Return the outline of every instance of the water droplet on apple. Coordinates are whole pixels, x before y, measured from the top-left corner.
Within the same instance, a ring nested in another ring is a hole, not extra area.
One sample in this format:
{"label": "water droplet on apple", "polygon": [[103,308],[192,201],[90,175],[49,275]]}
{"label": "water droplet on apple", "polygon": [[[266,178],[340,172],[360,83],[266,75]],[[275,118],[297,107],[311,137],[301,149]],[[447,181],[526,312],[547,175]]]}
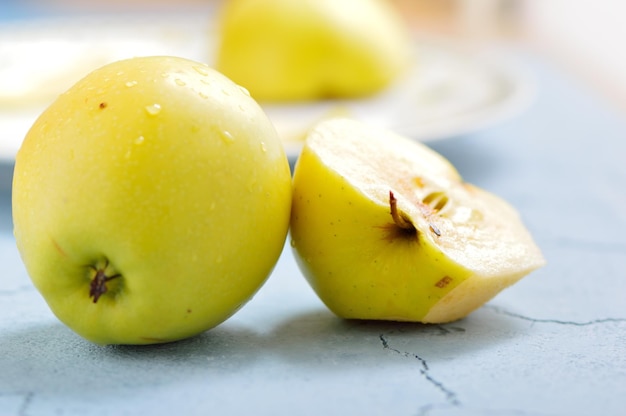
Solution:
{"label": "water droplet on apple", "polygon": [[198,93],[201,98],[206,99],[208,98],[208,96],[202,92],[200,92]]}
{"label": "water droplet on apple", "polygon": [[255,190],[257,186],[258,182],[256,179],[253,179],[248,183],[247,188],[248,192],[253,193]]}
{"label": "water droplet on apple", "polygon": [[244,87],[240,85],[239,86],[239,87],[244,94],[248,96],[250,96],[250,94],[249,90]]}
{"label": "water droplet on apple", "polygon": [[125,83],[126,87],[133,87],[137,85],[139,83],[136,81],[129,81]]}
{"label": "water droplet on apple", "polygon": [[221,132],[221,136],[224,142],[228,144],[232,143],[235,140],[231,133],[225,130],[224,130],[222,131]]}
{"label": "water droplet on apple", "polygon": [[260,143],[262,152],[265,153],[267,152],[267,148],[265,142],[261,141],[263,142]]}
{"label": "water droplet on apple", "polygon": [[153,116],[157,115],[161,110],[161,105],[157,103],[155,103],[145,107],[146,112],[150,115]]}
{"label": "water droplet on apple", "polygon": [[204,67],[199,65],[193,66],[193,68],[198,74],[205,76],[207,76],[209,72],[208,72],[207,68]]}
{"label": "water droplet on apple", "polygon": [[140,136],[138,137],[134,140],[135,145],[136,144],[137,145],[141,145],[144,141],[145,140],[144,136]]}
{"label": "water droplet on apple", "polygon": [[482,212],[478,210],[472,210],[472,214],[470,220],[474,222],[481,222],[484,220],[484,216]]}
{"label": "water droplet on apple", "polygon": [[294,239],[292,238],[290,241],[290,246],[292,247],[296,247],[296,243]]}
{"label": "water droplet on apple", "polygon": [[176,78],[174,82],[176,83],[176,85],[180,86],[184,86],[186,85],[185,81],[182,80],[178,78]]}

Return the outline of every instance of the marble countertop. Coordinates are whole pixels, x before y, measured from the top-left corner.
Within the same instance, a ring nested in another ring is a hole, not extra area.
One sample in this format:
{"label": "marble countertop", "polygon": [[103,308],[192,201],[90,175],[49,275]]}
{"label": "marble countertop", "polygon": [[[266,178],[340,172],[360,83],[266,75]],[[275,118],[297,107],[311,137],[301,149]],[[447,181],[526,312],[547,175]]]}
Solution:
{"label": "marble countertop", "polygon": [[517,207],[549,263],[500,295],[464,320],[444,325],[431,325],[344,321],[333,316],[316,297],[298,271],[288,245],[268,282],[240,312],[213,330],[182,342],[146,347],[112,346],[100,347],[83,340],[56,320],[31,284],[19,258],[11,232],[10,193],[11,162],[0,163],[0,415],[123,415],[127,414],[234,415],[391,415],[424,416],[486,415],[525,416],[623,415],[626,407],[626,121],[591,92],[535,56],[519,52],[537,83],[537,94],[531,107],[520,116],[483,131],[432,143],[433,147],[451,160],[468,181],[499,194]]}

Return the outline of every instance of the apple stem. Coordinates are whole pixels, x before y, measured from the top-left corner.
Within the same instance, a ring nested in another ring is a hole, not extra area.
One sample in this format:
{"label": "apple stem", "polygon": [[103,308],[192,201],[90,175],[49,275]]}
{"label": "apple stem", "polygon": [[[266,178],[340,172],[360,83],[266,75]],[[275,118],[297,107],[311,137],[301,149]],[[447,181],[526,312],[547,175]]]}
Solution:
{"label": "apple stem", "polygon": [[90,290],[89,294],[93,299],[93,303],[97,303],[98,299],[104,294],[108,291],[106,283],[111,280],[120,276],[120,274],[116,274],[111,276],[107,276],[105,270],[106,269],[96,269],[96,273],[90,284]]}
{"label": "apple stem", "polygon": [[391,214],[395,224],[399,227],[406,230],[416,231],[416,228],[408,218],[406,218],[406,215],[399,211],[397,207],[397,200],[394,195],[392,191],[389,191],[389,202]]}

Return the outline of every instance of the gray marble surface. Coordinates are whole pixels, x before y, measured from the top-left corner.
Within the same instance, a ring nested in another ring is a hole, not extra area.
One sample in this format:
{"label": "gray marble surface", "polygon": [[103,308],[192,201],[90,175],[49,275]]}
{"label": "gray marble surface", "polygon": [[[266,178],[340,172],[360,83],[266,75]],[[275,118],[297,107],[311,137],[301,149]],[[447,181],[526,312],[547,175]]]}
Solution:
{"label": "gray marble surface", "polygon": [[97,346],[83,340],[56,320],[30,282],[19,258],[11,232],[10,195],[11,162],[0,164],[0,415],[209,415],[419,415],[446,416],[467,415],[544,416],[623,415],[626,410],[626,121],[590,92],[534,56],[521,55],[537,82],[537,96],[531,107],[517,118],[474,134],[431,144],[450,159],[469,181],[497,193],[516,206],[547,257],[548,264],[461,321],[445,325],[430,325],[344,321],[330,314],[312,292],[297,269],[288,245],[266,286],[240,312],[215,329],[185,341],[151,347]]}

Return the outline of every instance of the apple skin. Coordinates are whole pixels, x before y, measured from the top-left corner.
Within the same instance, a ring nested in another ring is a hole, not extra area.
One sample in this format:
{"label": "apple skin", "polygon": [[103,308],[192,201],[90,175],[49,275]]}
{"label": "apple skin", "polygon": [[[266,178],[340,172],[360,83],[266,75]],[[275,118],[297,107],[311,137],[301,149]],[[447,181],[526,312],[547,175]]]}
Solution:
{"label": "apple skin", "polygon": [[[30,129],[16,157],[13,188],[14,238],[29,275],[56,316],[81,336],[98,344],[146,344],[167,342],[189,337],[220,324],[249,300],[269,276],[281,252],[288,231],[291,195],[291,174],[282,144],[266,115],[245,90],[206,65],[177,57],[143,57],[116,62],[93,71],[62,95],[43,112]],[[98,268],[110,276],[121,275],[106,282],[106,291],[98,298],[89,293]]]}
{"label": "apple skin", "polygon": [[217,69],[250,91],[253,97],[261,102],[301,101],[334,98],[348,98],[368,96],[382,90],[400,77],[412,65],[413,55],[406,23],[392,6],[381,0],[264,0],[233,0],[226,2],[219,19],[219,38],[216,65]]}
{"label": "apple skin", "polygon": [[[312,288],[331,311],[342,318],[437,323],[450,322],[464,317],[527,274],[544,264],[544,259],[514,209],[499,197],[463,182],[455,168],[444,158],[425,146],[389,132],[346,119],[322,121],[310,131],[294,171],[293,199],[290,234],[296,261]],[[445,195],[445,202],[438,206],[437,198]]]}

